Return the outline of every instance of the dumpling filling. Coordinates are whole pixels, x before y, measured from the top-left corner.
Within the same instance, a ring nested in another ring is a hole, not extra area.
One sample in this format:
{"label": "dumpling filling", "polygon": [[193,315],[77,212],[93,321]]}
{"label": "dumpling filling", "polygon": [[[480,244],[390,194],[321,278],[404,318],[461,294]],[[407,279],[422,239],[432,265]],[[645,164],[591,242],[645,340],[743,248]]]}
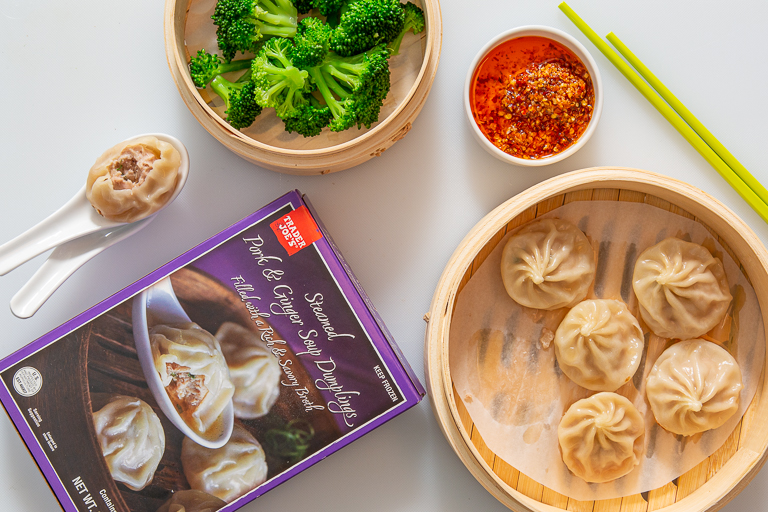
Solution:
{"label": "dumpling filling", "polygon": [[159,155],[154,152],[148,147],[144,145],[133,145],[125,148],[116,159],[112,161],[108,167],[113,188],[115,190],[131,189],[142,184],[154,166],[154,162],[159,159]]}
{"label": "dumpling filling", "polygon": [[197,375],[190,373],[191,368],[180,365],[176,363],[171,362],[166,363],[167,371],[171,378],[170,384],[166,386],[166,390],[171,400],[179,412],[183,414],[187,411],[192,410],[198,407],[208,393],[208,389],[205,385],[205,377],[202,375]]}
{"label": "dumpling filling", "polygon": [[232,401],[234,386],[230,378],[228,369],[218,341],[213,335],[196,324],[190,323],[171,325],[155,325],[149,330],[151,347],[155,366],[169,399],[184,422],[196,433],[207,438],[217,438],[221,431],[213,426],[218,424],[225,410]]}

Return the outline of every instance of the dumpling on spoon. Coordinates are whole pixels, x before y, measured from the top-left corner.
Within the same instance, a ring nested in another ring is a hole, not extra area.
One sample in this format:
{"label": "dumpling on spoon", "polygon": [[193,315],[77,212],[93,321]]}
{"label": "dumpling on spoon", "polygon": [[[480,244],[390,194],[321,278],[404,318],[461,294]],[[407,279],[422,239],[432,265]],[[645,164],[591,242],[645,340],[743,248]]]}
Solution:
{"label": "dumpling on spoon", "polygon": [[174,146],[153,136],[146,136],[120,143],[104,152],[97,160],[89,171],[86,186],[86,196],[98,213],[109,220],[120,222],[133,222],[158,211],[172,196],[175,191],[181,156]]}

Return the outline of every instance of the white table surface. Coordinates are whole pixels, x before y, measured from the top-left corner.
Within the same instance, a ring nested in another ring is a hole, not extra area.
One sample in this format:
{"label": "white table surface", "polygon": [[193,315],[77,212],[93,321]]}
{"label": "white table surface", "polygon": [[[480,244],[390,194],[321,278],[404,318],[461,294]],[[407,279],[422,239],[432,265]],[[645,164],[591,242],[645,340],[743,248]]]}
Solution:
{"label": "white table surface", "polygon": [[[59,207],[82,186],[88,169],[102,150],[137,133],[164,132],[177,136],[188,146],[192,166],[189,181],[180,198],[144,230],[83,266],[32,319],[18,320],[5,305],[45,259],[43,255],[0,279],[0,356],[9,354],[289,190],[297,187],[308,195],[419,376],[423,378],[423,317],[443,268],[455,247],[476,222],[500,203],[544,179],[578,168],[611,165],[651,170],[689,182],[719,199],[745,220],[764,242],[768,242],[768,227],[720,177],[578,31],[557,8],[558,0],[442,1],[444,41],[439,69],[427,103],[407,136],[382,155],[354,169],[320,177],[295,177],[272,172],[243,161],[212,138],[197,122],[180,99],[168,69],[163,46],[163,0],[108,1],[0,0],[0,243],[9,240]],[[768,183],[768,169],[764,161],[768,114],[768,4],[755,0],[741,2],[648,0],[628,2],[572,0],[571,5],[602,36],[613,30],[763,183]],[[494,34],[528,23],[553,26],[574,35],[593,53],[602,74],[605,96],[602,119],[594,136],[580,152],[559,164],[537,169],[512,167],[494,159],[472,138],[463,110],[462,93],[466,70],[475,54]],[[413,511],[507,510],[476,482],[447,444],[434,418],[428,400],[242,509],[249,512],[286,510]],[[0,418],[0,511],[50,512],[59,507],[5,413]],[[724,511],[768,511],[768,471],[761,472]]]}

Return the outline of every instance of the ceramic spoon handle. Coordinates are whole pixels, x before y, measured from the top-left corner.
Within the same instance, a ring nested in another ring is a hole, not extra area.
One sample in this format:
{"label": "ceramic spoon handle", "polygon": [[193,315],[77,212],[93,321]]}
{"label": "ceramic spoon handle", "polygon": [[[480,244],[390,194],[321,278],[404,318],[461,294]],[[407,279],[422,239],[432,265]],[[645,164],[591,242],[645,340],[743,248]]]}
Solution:
{"label": "ceramic spoon handle", "polygon": [[85,196],[85,186],[77,194],[58,210],[41,222],[12,240],[0,246],[0,275],[4,275],[27,261],[52,248],[69,241],[101,229],[123,225],[101,218],[93,209]]}
{"label": "ceramic spoon handle", "polygon": [[166,277],[148,289],[146,309],[150,312],[155,323],[178,324],[191,322],[180,303],[173,289],[170,277]]}
{"label": "ceramic spoon handle", "polygon": [[129,224],[103,230],[71,241],[57,247],[41,267],[10,301],[11,310],[16,317],[23,318],[28,318],[35,314],[53,293],[80,267],[105,249],[135,233],[147,225],[153,218],[152,217]]}

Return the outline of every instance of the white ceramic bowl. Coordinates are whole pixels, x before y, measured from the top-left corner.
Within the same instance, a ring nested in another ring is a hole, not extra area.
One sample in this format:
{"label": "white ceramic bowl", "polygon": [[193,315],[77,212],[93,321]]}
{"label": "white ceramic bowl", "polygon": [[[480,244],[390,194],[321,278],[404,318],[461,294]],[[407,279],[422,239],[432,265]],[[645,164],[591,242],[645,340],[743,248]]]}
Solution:
{"label": "white ceramic bowl", "polygon": [[[602,107],[602,85],[600,73],[594,60],[585,47],[569,34],[554,28],[543,26],[522,26],[504,32],[489,41],[478,53],[471,64],[466,78],[464,92],[464,104],[467,117],[472,130],[480,144],[491,154],[500,160],[517,165],[526,166],[542,166],[551,164],[562,160],[573,154],[585,145],[595,130],[601,115]],[[554,155],[538,159],[526,159],[515,157],[500,150],[485,136],[475,121],[471,108],[470,93],[474,73],[484,57],[495,47],[507,41],[526,36],[537,36],[550,39],[564,46],[573,52],[583,63],[592,79],[595,98],[592,116],[586,130],[576,142],[563,151]]]}

